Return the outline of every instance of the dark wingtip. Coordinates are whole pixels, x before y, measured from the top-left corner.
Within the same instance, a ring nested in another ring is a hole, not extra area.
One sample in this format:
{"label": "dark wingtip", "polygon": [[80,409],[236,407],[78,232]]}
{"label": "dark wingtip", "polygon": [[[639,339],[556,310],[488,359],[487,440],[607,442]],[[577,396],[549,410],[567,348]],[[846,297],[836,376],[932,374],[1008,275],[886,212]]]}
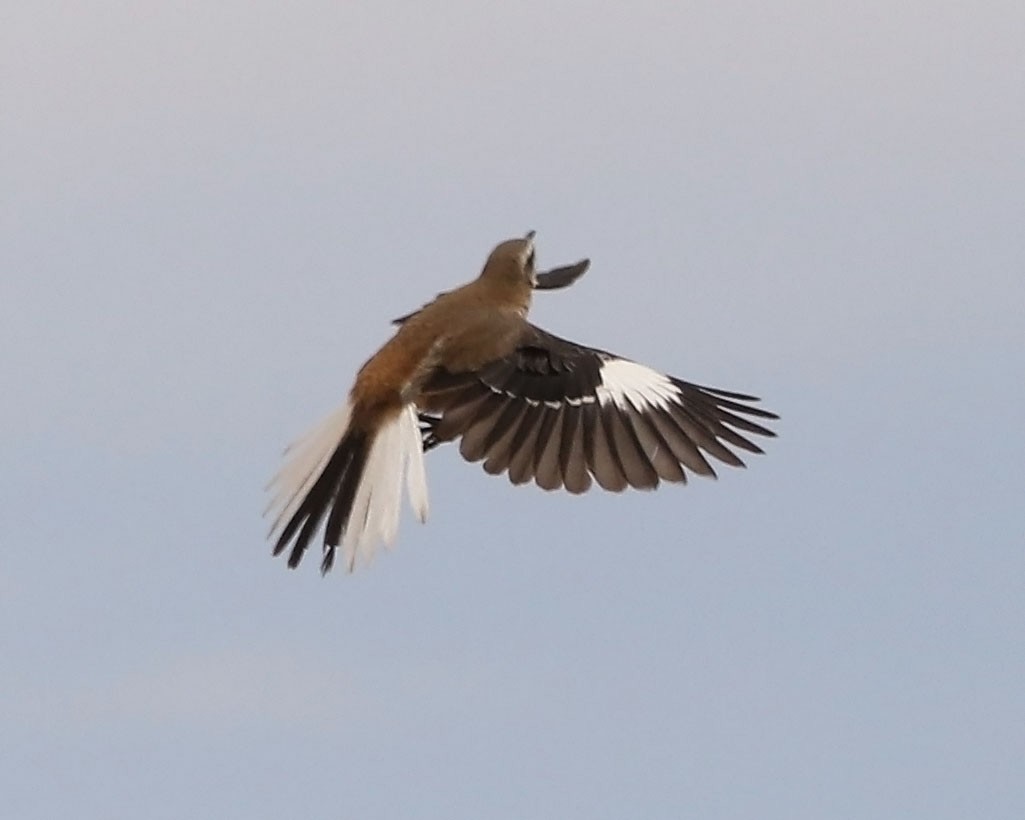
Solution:
{"label": "dark wingtip", "polygon": [[587,271],[590,263],[590,259],[583,259],[576,263],[536,274],[536,280],[535,289],[542,290],[560,289],[571,285]]}

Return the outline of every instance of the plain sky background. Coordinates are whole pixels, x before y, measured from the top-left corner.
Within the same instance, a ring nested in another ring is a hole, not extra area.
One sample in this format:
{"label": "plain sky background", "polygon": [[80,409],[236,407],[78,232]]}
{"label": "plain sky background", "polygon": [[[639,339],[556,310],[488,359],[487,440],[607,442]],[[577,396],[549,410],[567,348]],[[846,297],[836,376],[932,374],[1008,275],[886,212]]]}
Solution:
{"label": "plain sky background", "polygon": [[[53,818],[1022,818],[1025,810],[1025,4],[1010,2],[538,2],[37,2],[0,7],[0,537],[0,816],[14,820]],[[318,576],[316,554],[294,573],[268,554],[263,489],[285,445],[341,401],[358,367],[390,333],[388,321],[475,274],[494,243],[536,228],[542,267],[592,257],[591,272],[570,290],[538,295],[533,320],[559,335],[604,347],[700,383],[755,393],[782,416],[778,438],[746,469],[648,494],[559,496],[489,477],[450,448],[430,454],[431,522],[421,528],[406,511],[397,546],[354,575]]]}

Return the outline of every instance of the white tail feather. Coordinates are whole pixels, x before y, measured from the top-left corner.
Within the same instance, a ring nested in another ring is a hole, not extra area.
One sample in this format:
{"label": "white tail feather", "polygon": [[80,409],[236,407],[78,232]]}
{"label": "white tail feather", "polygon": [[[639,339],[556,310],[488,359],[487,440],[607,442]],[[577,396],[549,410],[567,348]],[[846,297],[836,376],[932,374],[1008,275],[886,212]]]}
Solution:
{"label": "white tail feather", "polygon": [[[380,544],[390,545],[397,536],[404,478],[411,505],[418,519],[425,523],[428,511],[427,488],[421,437],[415,405],[409,405],[376,432],[371,443],[342,542],[348,568],[353,569],[358,558],[368,563]],[[329,416],[285,451],[290,458],[267,487],[274,493],[267,511],[278,511],[271,531],[276,531],[295,514],[309,490],[319,477],[347,430],[351,415],[351,405],[347,403]]]}
{"label": "white tail feather", "polygon": [[313,484],[322,472],[327,462],[348,428],[351,414],[351,404],[347,402],[286,448],[285,453],[288,459],[266,488],[273,494],[264,514],[278,510],[271,531],[277,531],[283,523],[290,519]]}
{"label": "white tail feather", "polygon": [[418,418],[415,406],[409,404],[404,412],[408,417],[408,422],[403,425],[405,433],[409,440],[404,444],[408,454],[407,476],[407,489],[411,505],[419,521],[425,524],[429,508],[426,475],[421,434],[418,424]]}
{"label": "white tail feather", "polygon": [[[424,475],[422,442],[414,406],[409,405],[377,432],[371,445],[342,545],[348,568],[353,569],[358,558],[368,564],[380,543],[390,547],[397,533],[402,500],[403,477],[408,476],[411,504],[422,522],[426,516],[426,489]],[[419,469],[420,481],[415,480],[414,475]]]}

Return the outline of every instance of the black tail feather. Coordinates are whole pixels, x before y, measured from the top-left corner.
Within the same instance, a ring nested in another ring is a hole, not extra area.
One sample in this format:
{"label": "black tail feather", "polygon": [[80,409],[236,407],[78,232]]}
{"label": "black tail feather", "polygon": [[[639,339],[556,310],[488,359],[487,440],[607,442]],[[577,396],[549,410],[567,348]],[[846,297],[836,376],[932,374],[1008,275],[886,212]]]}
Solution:
{"label": "black tail feather", "polygon": [[370,448],[371,438],[364,433],[354,431],[345,437],[351,453],[350,460],[337,485],[334,503],[327,520],[324,539],[324,554],[321,567],[322,573],[327,573],[333,564],[336,547],[339,545],[349,522],[356,494],[362,479]]}
{"label": "black tail feather", "polygon": [[273,550],[273,555],[279,555],[295,539],[288,557],[288,567],[296,568],[324,518],[330,513],[324,544],[325,556],[324,561],[328,569],[333,559],[333,552],[347,522],[367,457],[369,439],[365,433],[350,430],[338,445],[320,474],[280,534]]}

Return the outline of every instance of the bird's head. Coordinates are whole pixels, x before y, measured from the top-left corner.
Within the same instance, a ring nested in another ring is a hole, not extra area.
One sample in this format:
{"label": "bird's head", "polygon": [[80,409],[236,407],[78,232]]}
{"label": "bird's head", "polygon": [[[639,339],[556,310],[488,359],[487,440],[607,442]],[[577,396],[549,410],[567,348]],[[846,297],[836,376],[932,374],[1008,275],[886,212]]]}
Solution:
{"label": "bird's head", "polygon": [[524,237],[506,240],[495,247],[487,259],[480,278],[509,286],[525,288],[529,290],[533,289],[536,283],[536,273],[534,268],[535,252],[533,239],[536,232],[530,230]]}
{"label": "bird's head", "polygon": [[534,243],[535,231],[531,230],[524,237],[511,239],[502,242],[491,252],[481,274],[481,278],[514,286],[543,290],[567,287],[579,278],[588,268],[590,260],[584,259],[571,265],[540,273],[536,272],[535,263],[536,256]]}

